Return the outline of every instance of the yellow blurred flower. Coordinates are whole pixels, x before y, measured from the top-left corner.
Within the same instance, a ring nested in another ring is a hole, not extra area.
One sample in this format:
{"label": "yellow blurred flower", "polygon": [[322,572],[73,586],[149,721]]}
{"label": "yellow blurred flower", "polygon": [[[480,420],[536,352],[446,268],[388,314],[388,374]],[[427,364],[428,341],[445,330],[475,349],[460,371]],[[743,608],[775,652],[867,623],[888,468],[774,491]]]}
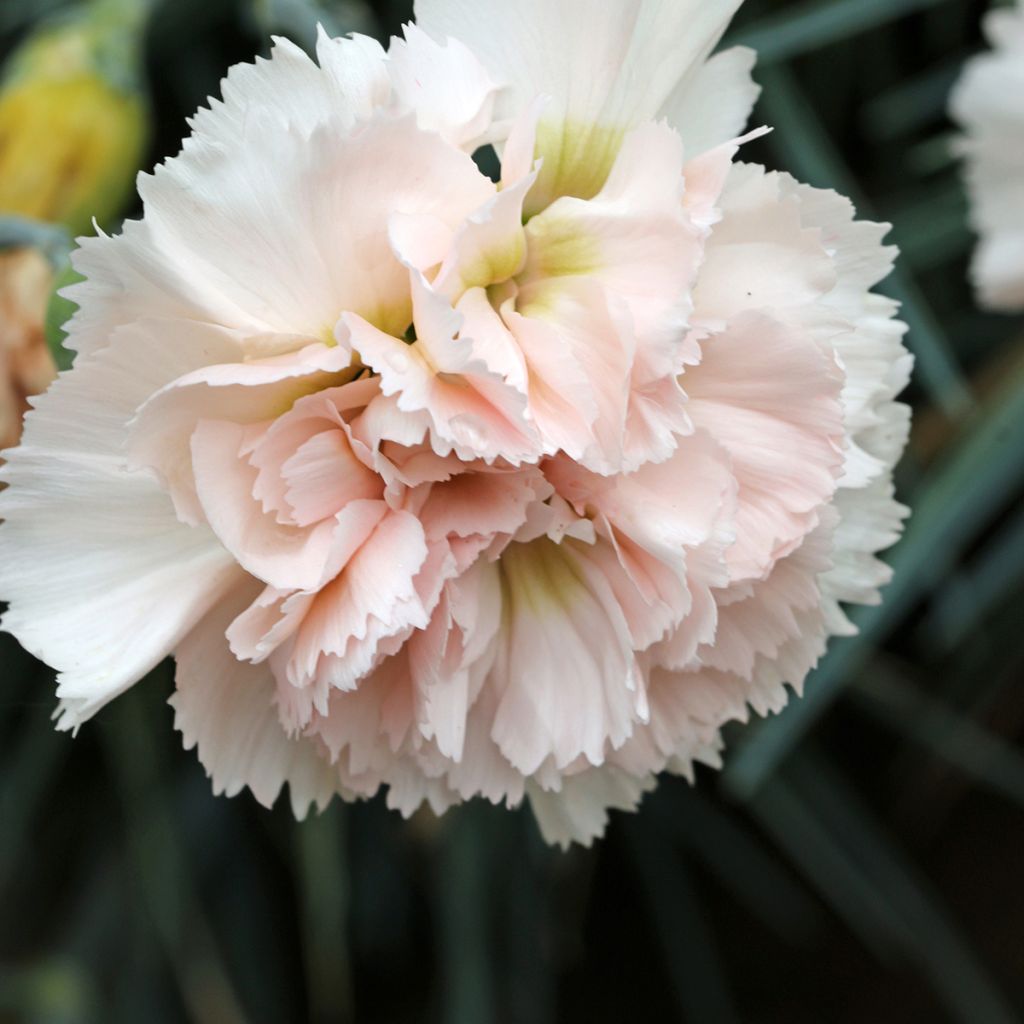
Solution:
{"label": "yellow blurred flower", "polygon": [[56,375],[56,367],[45,340],[44,320],[54,275],[51,265],[39,251],[31,248],[20,248],[0,252],[0,450],[15,445],[20,437],[23,417],[28,408],[27,397],[44,392]]}
{"label": "yellow blurred flower", "polygon": [[65,224],[73,234],[90,233],[93,216],[102,224],[117,214],[129,194],[142,157],[146,133],[146,103],[137,83],[141,4],[106,0],[86,6],[76,18],[41,28],[13,55],[0,95],[0,212]]}

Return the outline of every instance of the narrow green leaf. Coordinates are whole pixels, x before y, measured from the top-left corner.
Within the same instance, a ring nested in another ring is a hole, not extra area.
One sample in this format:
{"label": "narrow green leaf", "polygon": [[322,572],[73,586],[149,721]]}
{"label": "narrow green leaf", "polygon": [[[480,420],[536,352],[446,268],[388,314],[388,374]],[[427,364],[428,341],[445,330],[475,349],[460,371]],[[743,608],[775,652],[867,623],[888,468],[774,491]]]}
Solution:
{"label": "narrow green leaf", "polygon": [[497,866],[489,863],[489,846],[486,833],[486,808],[470,804],[448,813],[442,826],[437,867],[435,912],[438,919],[443,1024],[490,1024],[498,1019],[495,999],[490,919],[492,886]]}
{"label": "narrow green leaf", "polygon": [[96,993],[90,979],[76,963],[59,959],[48,959],[43,962],[19,969],[7,969],[0,977],[0,1015],[2,1019],[33,1024],[85,1024],[98,1019]]}
{"label": "narrow green leaf", "polygon": [[900,248],[900,258],[904,266],[910,265],[917,274],[941,266],[961,257],[974,245],[974,238],[967,225],[967,202],[962,182],[957,175],[947,175],[936,187],[915,186],[911,201],[887,207],[886,214],[894,226],[890,241]]}
{"label": "narrow green leaf", "polygon": [[1024,509],[1020,509],[991,539],[968,567],[951,576],[944,587],[937,592],[933,606],[922,627],[928,643],[938,649],[949,651],[968,640],[995,607],[1011,597],[1024,586]]}
{"label": "narrow green leaf", "polygon": [[749,833],[731,818],[720,801],[709,798],[698,789],[663,780],[657,794],[645,802],[645,813],[656,819],[666,834],[703,864],[749,911],[782,936],[794,942],[806,941],[819,923],[820,914],[817,906],[795,879],[763,845],[759,837]]}
{"label": "narrow green leaf", "polygon": [[[553,1024],[558,1020],[557,989],[558,981],[551,951],[556,944],[551,908],[549,877],[552,861],[561,864],[561,853],[552,852],[539,838],[536,825],[529,810],[521,808],[513,812],[501,812],[495,822],[497,837],[495,857],[502,866],[502,882],[498,892],[496,917],[499,929],[500,952],[496,970],[502,1019],[517,1024]],[[565,924],[560,914],[559,925]]]}
{"label": "narrow green leaf", "polygon": [[622,821],[622,830],[636,867],[635,875],[642,890],[665,960],[673,991],[682,1019],[697,1024],[713,1021],[717,1024],[727,1024],[739,1020],[724,967],[700,906],[695,886],[680,857],[653,835],[643,820],[633,817]]}
{"label": "narrow green leaf", "polygon": [[851,694],[859,704],[892,728],[921,744],[980,784],[1024,807],[1024,755],[978,724],[913,685],[879,659],[859,679]]}
{"label": "narrow green leaf", "polygon": [[875,142],[884,143],[900,139],[945,116],[950,90],[962,72],[964,54],[958,53],[955,57],[949,58],[921,73],[902,79],[898,83],[865,104],[861,118],[867,133]]}
{"label": "narrow green leaf", "polygon": [[846,845],[838,841],[789,786],[778,776],[774,776],[747,805],[752,816],[818,892],[822,898],[868,949],[884,962],[891,961],[897,950],[914,940],[886,900],[851,857]]}
{"label": "narrow green leaf", "polygon": [[981,964],[972,945],[951,920],[947,911],[916,871],[912,863],[837,776],[826,761],[806,759],[795,764],[793,774],[809,813],[837,838],[877,894],[903,924],[902,933],[911,936],[901,952],[920,966],[953,1018],[963,1024],[1014,1024],[1018,1019]]}
{"label": "narrow green leaf", "polygon": [[[57,778],[69,750],[69,738],[55,730],[51,717],[50,700],[33,705],[7,747],[0,777],[0,851],[0,893],[16,873],[20,857],[31,852],[25,849],[25,837]],[[53,677],[49,670],[32,660],[17,647],[17,656],[14,651],[6,651],[6,663],[22,669],[21,676],[29,684],[29,688],[50,694]],[[3,646],[15,646],[11,637],[3,637]],[[5,679],[5,686],[13,686],[13,679],[8,683]]]}
{"label": "narrow green leaf", "polygon": [[341,1024],[354,1020],[350,955],[348,936],[349,873],[345,836],[346,820],[343,807],[336,801],[322,813],[297,824],[295,831],[298,853],[296,866],[302,899],[302,914],[304,930],[304,953],[311,1021]]}
{"label": "narrow green leaf", "polygon": [[253,7],[261,34],[283,33],[310,52],[315,49],[318,24],[322,25],[325,31],[333,37],[354,33],[375,36],[378,28],[375,17],[369,6],[361,0],[254,0]]}
{"label": "narrow green leaf", "polygon": [[[142,701],[145,696],[136,690],[119,699],[117,720],[101,730],[113,774],[120,790],[125,812],[128,846],[136,865],[143,896],[156,931],[176,977],[184,1001],[195,1024],[244,1024],[246,1017],[239,1004],[214,935],[200,901],[195,880],[166,796],[167,792],[160,763],[159,748],[153,741],[150,726]],[[151,683],[162,674],[159,668],[148,678]]]}
{"label": "narrow green leaf", "polygon": [[838,42],[847,41],[857,34],[879,27],[918,11],[935,6],[949,0],[808,0],[802,3],[788,5],[785,11],[764,17],[728,38],[725,45],[739,44],[757,49],[761,65],[784,61]]}

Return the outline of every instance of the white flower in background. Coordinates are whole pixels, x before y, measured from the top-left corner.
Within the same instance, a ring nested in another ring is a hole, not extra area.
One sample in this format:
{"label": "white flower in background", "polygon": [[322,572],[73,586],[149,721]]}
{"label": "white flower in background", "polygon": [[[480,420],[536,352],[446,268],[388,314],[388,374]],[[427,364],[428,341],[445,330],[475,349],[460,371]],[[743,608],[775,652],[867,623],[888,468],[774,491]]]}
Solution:
{"label": "white flower in background", "polygon": [[968,62],[952,97],[952,113],[967,135],[960,144],[965,158],[972,223],[980,238],[971,271],[981,304],[998,311],[1024,310],[1024,2],[1014,8],[989,12],[984,25],[993,50]]}
{"label": "white flower in background", "polygon": [[[578,0],[422,0],[413,26],[385,52],[368,38],[319,39],[316,63],[284,41],[269,60],[231,70],[219,101],[197,115],[181,154],[139,181],[146,214],[117,237],[84,242],[69,342],[79,358],[30,416],[23,445],[11,453],[0,509],[0,593],[12,602],[3,624],[59,671],[60,727],[73,730],[171,652],[177,660],[176,722],[222,793],[248,788],[269,804],[288,781],[295,810],[388,789],[388,802],[408,815],[426,800],[436,811],[477,795],[514,805],[527,796],[549,841],[588,841],[605,827],[608,807],[633,808],[661,770],[691,775],[695,761],[717,764],[725,722],[780,710],[834,635],[852,630],[839,602],[875,602],[889,572],[873,555],[897,537],[903,512],[893,499],[891,471],[907,436],[908,410],[894,401],[911,369],[893,303],[869,292],[892,265],[881,227],[855,222],[847,200],[734,161],[755,96],[752,52],[738,48],[708,58],[739,0],[618,0],[597,6]],[[469,155],[489,143],[502,157],[499,183],[482,176]]]}

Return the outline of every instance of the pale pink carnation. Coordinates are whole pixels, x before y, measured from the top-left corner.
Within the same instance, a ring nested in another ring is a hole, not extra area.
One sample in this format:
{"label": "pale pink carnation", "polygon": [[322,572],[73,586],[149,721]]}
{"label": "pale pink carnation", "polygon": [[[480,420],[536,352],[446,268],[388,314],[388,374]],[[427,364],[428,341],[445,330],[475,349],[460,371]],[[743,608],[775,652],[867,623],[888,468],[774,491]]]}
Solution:
{"label": "pale pink carnation", "polygon": [[964,156],[972,225],[980,237],[972,265],[972,275],[980,303],[991,309],[1006,312],[1024,310],[1024,0],[1019,0],[1015,8],[991,11],[985,19],[985,31],[993,50],[969,61],[954,91],[951,104],[952,114],[966,133],[959,146]]}
{"label": "pale pink carnation", "polygon": [[[248,788],[268,805],[288,781],[294,812],[387,789],[389,804],[408,815],[425,801],[437,811],[476,795],[515,806],[527,795],[550,842],[589,841],[603,830],[609,808],[633,808],[662,770],[691,775],[695,761],[718,765],[724,723],[782,709],[834,634],[852,631],[841,602],[875,602],[889,571],[874,557],[901,529],[890,476],[906,437],[908,410],[894,401],[911,369],[893,303],[869,292],[891,267],[883,227],[856,222],[846,199],[734,161],[755,96],[748,49],[710,55],[738,1],[420,0],[417,21],[386,53],[368,38],[319,39],[316,63],[282,40],[269,61],[233,68],[211,108],[197,114],[181,154],[138,182],[146,213],[117,236],[83,241],[70,340],[79,358],[30,415],[26,436],[5,470],[0,549],[6,628],[59,671],[60,728],[74,729],[172,652],[177,660],[176,723],[222,793]],[[500,184],[480,174],[469,154],[489,142],[502,154]]]}

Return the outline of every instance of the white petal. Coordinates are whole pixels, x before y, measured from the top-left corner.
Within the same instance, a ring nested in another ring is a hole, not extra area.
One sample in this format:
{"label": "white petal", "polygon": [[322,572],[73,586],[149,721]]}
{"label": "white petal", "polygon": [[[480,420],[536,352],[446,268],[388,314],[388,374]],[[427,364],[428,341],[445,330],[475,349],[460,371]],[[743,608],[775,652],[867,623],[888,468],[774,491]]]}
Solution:
{"label": "white petal", "polygon": [[3,623],[30,651],[58,669],[62,728],[74,728],[156,665],[219,598],[238,574],[233,561],[206,527],[187,527],[178,521],[172,503],[148,471],[129,471],[122,450],[128,420],[148,394],[196,365],[197,351],[186,344],[173,348],[145,344],[147,335],[124,331],[98,356],[83,358],[50,389],[28,416],[22,446],[10,453],[1,475],[10,485],[0,496],[0,594],[11,603]]}
{"label": "white petal", "polygon": [[177,646],[176,692],[169,700],[175,711],[175,725],[182,733],[185,749],[195,748],[213,784],[214,793],[234,796],[247,786],[261,804],[271,807],[284,783],[289,783],[291,805],[297,818],[304,817],[311,803],[322,809],[340,788],[338,774],[327,757],[321,757],[315,741],[289,737],[280,723],[274,700],[276,682],[268,666],[238,661],[230,650],[224,633],[229,623],[256,595],[260,587],[246,582],[225,599]]}
{"label": "white petal", "polygon": [[635,811],[644,794],[654,788],[656,780],[653,775],[633,776],[614,766],[607,765],[564,778],[559,790],[549,791],[532,782],[527,789],[532,810],[544,840],[565,848],[575,842],[589,847],[594,839],[603,835],[608,823],[610,810]]}
{"label": "white petal", "polygon": [[688,159],[695,157],[742,134],[761,89],[750,76],[757,58],[755,51],[745,47],[734,47],[713,56],[676,90],[660,113],[682,136]]}
{"label": "white petal", "polygon": [[415,7],[418,24],[438,40],[453,36],[466,44],[481,60],[498,83],[510,86],[495,110],[499,118],[515,116],[538,95],[550,97],[538,129],[538,155],[546,159],[539,183],[531,197],[531,207],[538,210],[559,195],[593,196],[602,187],[625,131],[657,116],[682,81],[697,73],[739,4],[739,0],[606,0],[596,18],[592,0],[419,0]]}
{"label": "white petal", "polygon": [[421,129],[437,132],[454,145],[471,152],[488,139],[497,88],[475,55],[456,39],[449,39],[443,46],[413,24],[404,27],[405,38],[393,38],[388,54],[388,68],[398,101],[405,107],[415,112]]}
{"label": "white petal", "polygon": [[491,735],[507,759],[525,774],[533,774],[549,756],[560,770],[582,755],[594,765],[603,762],[607,746],[620,746],[628,736],[643,707],[627,623],[602,568],[591,562],[586,546],[567,541],[560,546],[543,539],[530,544],[514,544],[505,551],[500,562],[504,599],[501,645],[491,681],[502,692]]}
{"label": "white petal", "polygon": [[[194,138],[219,142],[237,142],[245,138],[247,121],[254,117],[269,117],[308,136],[318,125],[331,122],[347,129],[372,115],[374,109],[390,101],[391,88],[384,51],[376,41],[366,36],[332,39],[321,29],[317,45],[318,67],[302,49],[287,39],[277,38],[269,59],[257,58],[253,64],[241,63],[233,66],[221,84],[223,100],[211,99],[209,109],[201,108],[190,121]],[[186,139],[185,149],[194,143]]]}
{"label": "white petal", "polygon": [[69,297],[83,306],[73,319],[70,344],[79,351],[101,349],[116,326],[148,317],[207,322],[253,335],[275,333],[329,341],[342,311],[358,313],[374,324],[402,335],[412,320],[407,269],[393,253],[387,229],[394,211],[437,218],[454,228],[495,193],[494,185],[477,170],[470,157],[445,143],[439,136],[418,130],[412,117],[376,119],[349,136],[336,124],[321,124],[307,139],[264,114],[246,120],[246,138],[236,145],[201,141],[139,181],[146,219],[126,224],[123,235],[86,241],[74,263],[90,279],[67,290]]}

